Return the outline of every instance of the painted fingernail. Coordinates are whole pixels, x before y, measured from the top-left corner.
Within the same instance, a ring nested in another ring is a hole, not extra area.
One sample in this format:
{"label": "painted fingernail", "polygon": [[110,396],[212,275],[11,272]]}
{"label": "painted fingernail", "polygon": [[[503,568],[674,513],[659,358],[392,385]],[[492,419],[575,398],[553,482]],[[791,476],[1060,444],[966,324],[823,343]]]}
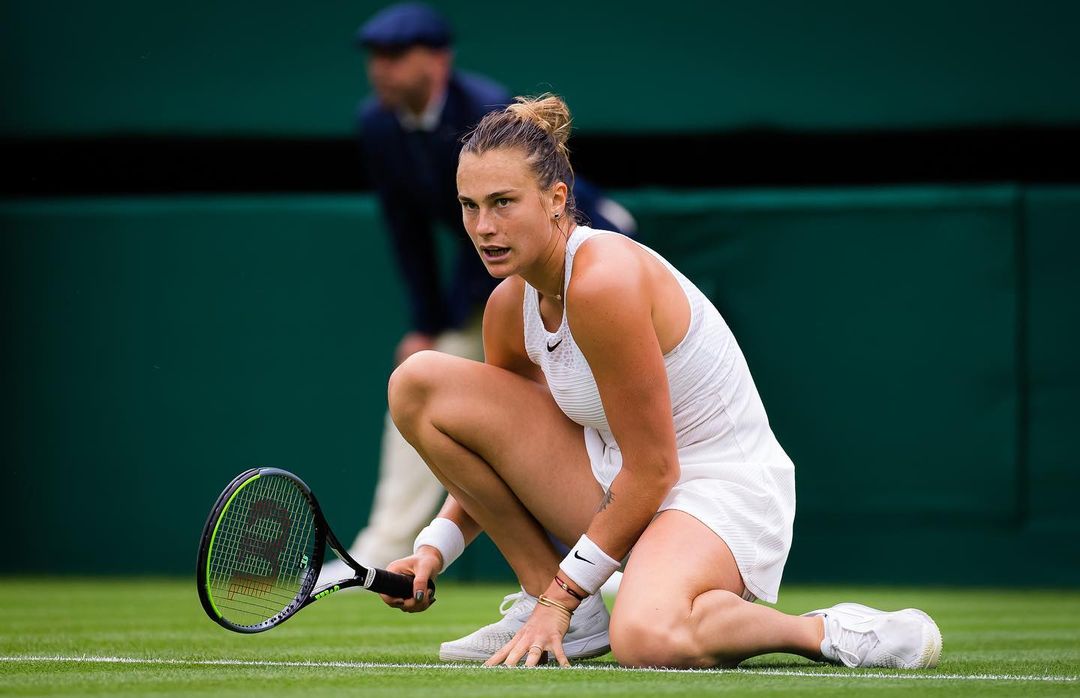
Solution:
{"label": "painted fingernail", "polygon": [[424,592],[422,591],[417,591],[415,594],[415,600],[419,602],[419,601],[423,601],[424,597]]}

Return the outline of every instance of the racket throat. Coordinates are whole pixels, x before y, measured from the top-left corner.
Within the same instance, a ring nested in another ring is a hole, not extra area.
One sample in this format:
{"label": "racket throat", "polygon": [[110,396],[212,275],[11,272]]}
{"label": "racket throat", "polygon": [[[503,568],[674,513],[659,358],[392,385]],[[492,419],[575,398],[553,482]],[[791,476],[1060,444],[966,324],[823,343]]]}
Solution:
{"label": "racket throat", "polygon": [[312,596],[312,600],[319,600],[328,596],[332,594],[341,589],[340,585],[335,583],[333,585],[316,592]]}
{"label": "racket throat", "polygon": [[311,594],[311,601],[317,601],[338,591],[345,589],[357,587],[362,587],[368,590],[374,582],[375,578],[375,569],[368,569],[362,574],[349,578],[331,582],[320,587],[316,587]]}

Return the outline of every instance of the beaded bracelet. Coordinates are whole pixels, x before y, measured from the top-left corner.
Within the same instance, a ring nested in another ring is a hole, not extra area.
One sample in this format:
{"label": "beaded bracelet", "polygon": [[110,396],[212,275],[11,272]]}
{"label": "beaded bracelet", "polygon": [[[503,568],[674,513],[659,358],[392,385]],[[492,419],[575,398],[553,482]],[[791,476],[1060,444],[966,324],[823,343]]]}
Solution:
{"label": "beaded bracelet", "polygon": [[574,598],[579,601],[584,601],[585,597],[571,587],[560,577],[556,574],[554,580],[561,589]]}

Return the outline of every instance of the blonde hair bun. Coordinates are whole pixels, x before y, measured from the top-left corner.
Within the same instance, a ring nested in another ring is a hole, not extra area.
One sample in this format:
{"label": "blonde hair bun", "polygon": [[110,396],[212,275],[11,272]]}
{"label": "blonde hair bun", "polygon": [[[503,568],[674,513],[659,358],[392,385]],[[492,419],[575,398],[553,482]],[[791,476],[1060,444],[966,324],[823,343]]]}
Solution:
{"label": "blonde hair bun", "polygon": [[506,110],[524,121],[532,122],[553,138],[559,150],[564,154],[568,155],[569,151],[567,144],[570,136],[572,119],[568,106],[562,98],[549,92],[535,97],[517,96],[514,103],[509,105]]}

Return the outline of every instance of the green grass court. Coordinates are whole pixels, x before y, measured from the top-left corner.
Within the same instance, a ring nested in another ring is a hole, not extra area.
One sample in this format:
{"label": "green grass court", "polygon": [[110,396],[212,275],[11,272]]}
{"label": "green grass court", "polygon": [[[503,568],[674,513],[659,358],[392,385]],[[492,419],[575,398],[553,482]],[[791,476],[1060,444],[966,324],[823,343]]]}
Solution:
{"label": "green grass court", "polygon": [[437,643],[461,635],[497,617],[497,606],[510,587],[444,583],[437,605],[427,613],[408,616],[384,607],[373,594],[345,593],[303,611],[280,628],[254,637],[227,633],[204,617],[191,580],[77,580],[16,578],[0,580],[0,695],[309,696],[567,696],[578,695],[621,696],[748,694],[820,695],[858,691],[857,695],[915,692],[920,695],[1080,695],[1080,591],[1049,591],[898,588],[784,587],[780,608],[791,611],[809,610],[845,599],[883,607],[920,606],[937,618],[945,639],[941,665],[930,673],[843,670],[783,655],[760,657],[730,671],[661,672],[618,670],[609,655],[569,669],[509,670],[438,665]]}

